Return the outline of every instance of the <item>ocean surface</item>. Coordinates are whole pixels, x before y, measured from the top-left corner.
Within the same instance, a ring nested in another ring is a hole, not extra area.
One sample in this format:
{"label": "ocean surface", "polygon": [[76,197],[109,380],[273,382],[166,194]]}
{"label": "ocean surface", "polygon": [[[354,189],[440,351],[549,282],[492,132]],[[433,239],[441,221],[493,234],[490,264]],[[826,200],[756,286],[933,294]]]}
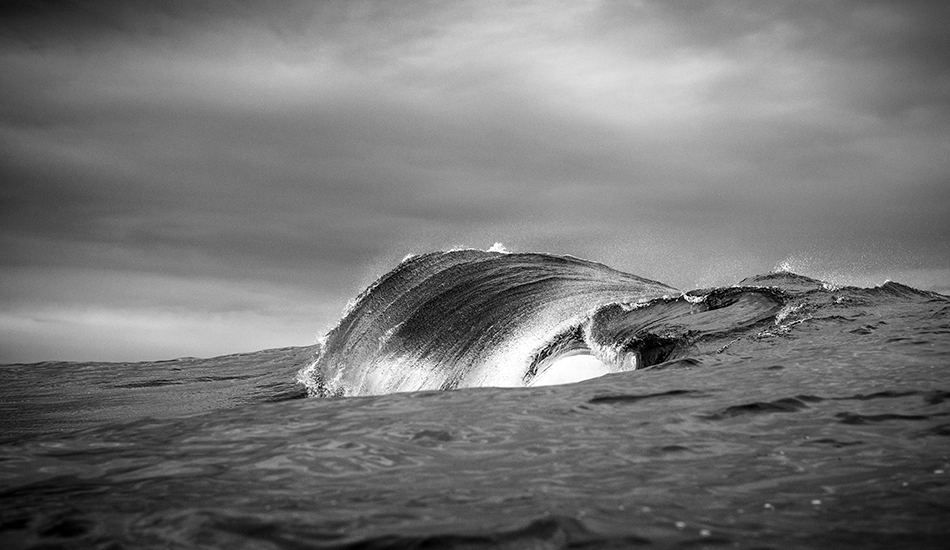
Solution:
{"label": "ocean surface", "polygon": [[0,366],[0,548],[495,548],[950,548],[950,297],[889,282],[874,288],[841,287],[785,271],[750,277],[731,287],[682,291],[575,257],[454,250],[408,258],[356,298],[320,345],[196,359],[133,363],[44,363]]}

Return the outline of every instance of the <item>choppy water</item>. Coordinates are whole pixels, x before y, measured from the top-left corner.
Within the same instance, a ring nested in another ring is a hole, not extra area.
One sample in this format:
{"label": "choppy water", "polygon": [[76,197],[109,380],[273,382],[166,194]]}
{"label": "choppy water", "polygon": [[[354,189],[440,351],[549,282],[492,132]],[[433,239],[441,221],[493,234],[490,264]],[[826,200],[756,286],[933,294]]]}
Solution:
{"label": "choppy water", "polygon": [[834,288],[786,273],[743,282],[781,288],[784,305],[770,320],[699,343],[670,361],[568,385],[528,388],[472,388],[335,399],[307,398],[294,373],[313,359],[316,348],[291,348],[217,358],[129,364],[51,363],[0,366],[0,548],[411,548],[476,547],[947,548],[950,530],[950,298],[890,283],[874,289]]}

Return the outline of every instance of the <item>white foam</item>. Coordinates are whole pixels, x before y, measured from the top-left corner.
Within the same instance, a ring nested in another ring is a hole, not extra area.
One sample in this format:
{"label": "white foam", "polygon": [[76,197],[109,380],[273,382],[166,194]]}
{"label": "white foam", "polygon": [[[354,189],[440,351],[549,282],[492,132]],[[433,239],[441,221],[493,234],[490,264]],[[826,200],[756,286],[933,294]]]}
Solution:
{"label": "white foam", "polygon": [[319,390],[315,381],[315,375],[317,363],[319,361],[315,360],[299,370],[296,375],[296,382],[306,387],[309,396],[312,397],[319,396]]}
{"label": "white foam", "polygon": [[683,298],[690,304],[699,304],[705,302],[709,294],[698,295],[700,296],[686,294],[682,294]]}
{"label": "white foam", "polygon": [[773,273],[793,273],[793,263],[796,259],[792,257],[789,257],[775,265],[772,270]]}
{"label": "white foam", "polygon": [[781,325],[790,314],[800,311],[804,308],[804,303],[794,304],[788,304],[782,307],[782,309],[776,314],[774,324],[777,325]]}
{"label": "white foam", "polygon": [[580,354],[564,357],[557,360],[531,381],[530,386],[547,386],[572,383],[599,377],[612,372],[608,366],[592,355]]}

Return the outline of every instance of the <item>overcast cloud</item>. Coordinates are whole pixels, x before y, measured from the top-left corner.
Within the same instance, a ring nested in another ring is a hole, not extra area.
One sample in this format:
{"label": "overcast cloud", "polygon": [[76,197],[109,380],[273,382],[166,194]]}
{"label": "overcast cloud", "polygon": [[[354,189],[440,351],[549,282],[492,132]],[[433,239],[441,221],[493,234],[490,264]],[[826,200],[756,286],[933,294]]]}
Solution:
{"label": "overcast cloud", "polygon": [[890,280],[950,293],[950,46],[949,3],[901,1],[659,1],[623,2],[12,2],[0,10],[0,362],[60,359],[145,360],[309,344],[333,324],[346,301],[408,254],[459,246],[488,247],[500,240],[512,251],[547,251],[581,256],[683,288],[732,283],[784,263],[799,272],[851,284],[874,285]]}

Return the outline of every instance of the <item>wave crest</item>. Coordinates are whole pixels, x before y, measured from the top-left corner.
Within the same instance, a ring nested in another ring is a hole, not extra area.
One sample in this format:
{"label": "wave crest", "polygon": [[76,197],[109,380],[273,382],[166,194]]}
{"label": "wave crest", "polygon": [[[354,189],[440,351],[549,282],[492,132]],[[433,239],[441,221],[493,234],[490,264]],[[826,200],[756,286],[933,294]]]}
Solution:
{"label": "wave crest", "polygon": [[298,374],[312,396],[371,395],[395,392],[480,386],[526,386],[547,383],[552,379],[575,379],[576,371],[554,377],[552,369],[583,370],[592,375],[636,369],[680,356],[704,336],[732,330],[775,314],[783,302],[778,293],[756,288],[717,289],[685,296],[673,287],[575,257],[543,254],[492,251],[464,249],[409,257],[375,282],[355,299],[335,328],[330,331],[317,359]]}

